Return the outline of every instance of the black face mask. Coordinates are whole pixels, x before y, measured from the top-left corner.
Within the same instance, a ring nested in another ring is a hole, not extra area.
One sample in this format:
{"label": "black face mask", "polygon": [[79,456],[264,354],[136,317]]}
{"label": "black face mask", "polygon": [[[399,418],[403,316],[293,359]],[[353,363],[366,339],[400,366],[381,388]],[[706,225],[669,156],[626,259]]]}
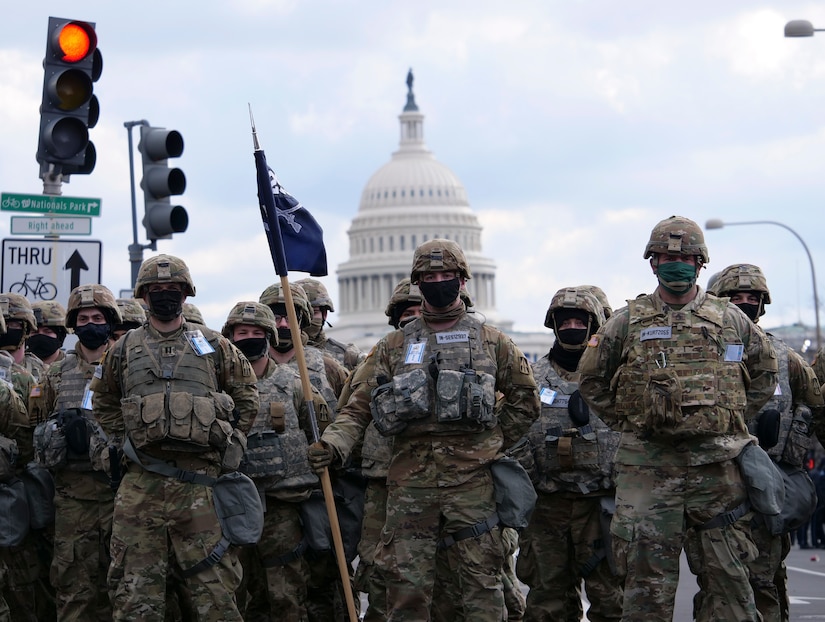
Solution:
{"label": "black face mask", "polygon": [[444,308],[449,306],[455,301],[459,294],[460,288],[460,279],[457,277],[453,279],[444,281],[426,282],[421,281],[418,285],[422,295],[427,302],[434,308]]}
{"label": "black face mask", "polygon": [[293,345],[292,337],[290,329],[280,327],[277,329],[278,335],[278,344],[275,348],[275,350],[281,353],[285,353],[292,349]]}
{"label": "black face mask", "polygon": [[743,303],[737,303],[736,306],[745,313],[752,322],[756,322],[759,316],[760,308],[761,304]]}
{"label": "black face mask", "polygon": [[27,341],[28,350],[33,354],[42,360],[46,359],[55,353],[60,348],[60,340],[45,334],[38,333],[30,336]]}
{"label": "black face mask", "polygon": [[588,329],[564,329],[558,330],[558,339],[563,345],[570,346],[579,346],[583,344],[588,335]]}
{"label": "black face mask", "polygon": [[96,350],[106,343],[109,337],[111,330],[109,323],[101,324],[96,324],[90,323],[85,325],[76,327],[74,330],[81,344],[85,347],[91,350]]}
{"label": "black face mask", "polygon": [[163,290],[148,293],[150,313],[160,321],[171,321],[181,315],[182,311],[182,306],[183,292],[172,290]]}
{"label": "black face mask", "polygon": [[22,328],[16,328],[12,329],[8,329],[6,333],[0,336],[0,348],[10,350],[14,350],[18,348],[22,342],[24,336],[24,332]]}
{"label": "black face mask", "polygon": [[261,337],[259,338],[248,338],[235,341],[234,344],[246,357],[250,362],[258,360],[267,355],[269,342],[266,337]]}

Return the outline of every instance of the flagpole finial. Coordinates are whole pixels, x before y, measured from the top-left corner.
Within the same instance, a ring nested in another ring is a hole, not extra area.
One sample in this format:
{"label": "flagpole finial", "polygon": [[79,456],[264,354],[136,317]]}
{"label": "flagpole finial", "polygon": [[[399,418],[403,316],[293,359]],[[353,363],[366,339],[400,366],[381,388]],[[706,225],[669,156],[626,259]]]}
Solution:
{"label": "flagpole finial", "polygon": [[251,126],[252,130],[253,144],[255,152],[260,150],[260,149],[255,126],[253,114],[252,115],[251,103],[248,103],[250,119]]}

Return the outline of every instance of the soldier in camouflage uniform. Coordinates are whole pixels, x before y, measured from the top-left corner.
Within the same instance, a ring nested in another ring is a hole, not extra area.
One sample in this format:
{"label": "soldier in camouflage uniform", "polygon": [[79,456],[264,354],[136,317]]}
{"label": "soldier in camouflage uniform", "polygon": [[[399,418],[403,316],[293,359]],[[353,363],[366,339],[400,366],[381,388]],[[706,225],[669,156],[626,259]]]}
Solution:
{"label": "soldier in camouflage uniform", "polygon": [[53,363],[62,359],[66,355],[62,348],[68,332],[65,326],[66,310],[58,301],[37,301],[32,304],[37,326],[37,330],[26,339],[26,357],[35,356],[42,364],[41,369],[47,369]]}
{"label": "soldier in camouflage uniform", "polygon": [[[328,410],[320,414],[319,424],[324,426],[333,418],[336,411],[337,402],[348,376],[348,371],[335,357],[317,347],[308,344],[307,330],[311,327],[313,310],[305,290],[296,281],[289,285],[302,334],[306,364],[310,382],[320,392],[327,404]],[[336,560],[331,550],[319,551],[309,547],[305,555],[309,561],[311,575],[308,588],[308,615],[311,622],[328,622],[332,620],[345,620],[348,615]],[[270,356],[277,364],[288,365],[297,372],[298,368],[286,311],[286,299],[283,294],[280,283],[275,283],[267,288],[260,296],[259,302],[268,306],[275,314],[279,345],[270,348]],[[332,472],[333,484],[344,474]]]}
{"label": "soldier in camouflage uniform", "polygon": [[[8,570],[5,589],[5,596],[14,620],[54,619],[53,591],[48,583],[46,561],[51,551],[48,535],[40,530],[30,532],[19,546],[3,549],[0,553]],[[39,377],[44,371],[41,361],[35,357],[25,357],[24,341],[37,330],[36,319],[30,302],[20,294],[2,293],[0,297],[0,310],[5,320],[6,332],[0,336],[0,350],[8,354],[1,371],[28,408],[29,400],[39,394],[40,388],[35,376]],[[19,445],[18,468],[21,469],[34,458],[33,445],[33,435],[36,419],[30,412],[26,426],[17,426],[15,439]]]}
{"label": "soldier in camouflage uniform", "polygon": [[116,302],[121,315],[122,321],[113,328],[113,337],[115,341],[121,337],[130,330],[142,326],[146,321],[146,315],[143,307],[138,300],[131,298],[117,298]]}
{"label": "soldier in camouflage uniform", "polygon": [[324,331],[324,325],[327,321],[327,317],[330,312],[334,312],[333,304],[326,288],[319,280],[311,278],[306,278],[295,282],[305,290],[313,309],[313,317],[310,325],[306,330],[309,340],[309,344],[330,354],[350,371],[354,370],[364,357],[358,348],[353,344],[345,344],[327,336]]}
{"label": "soldier in camouflage uniform", "polygon": [[[504,554],[490,468],[491,463],[524,434],[540,412],[536,387],[527,359],[506,335],[468,315],[458,293],[471,274],[462,249],[453,241],[434,238],[415,249],[410,282],[418,284],[423,298],[422,316],[381,339],[372,351],[374,374],[353,386],[352,396],[317,444],[310,445],[310,461],[316,469],[346,461],[372,419],[383,434],[392,436],[393,444],[387,479],[387,514],[375,560],[387,583],[387,620],[429,620],[436,569],[436,549],[443,548],[461,589],[461,608],[469,621],[499,621],[505,616],[501,576]],[[497,402],[496,390],[503,395]]]}
{"label": "soldier in camouflage uniform", "polygon": [[[269,345],[277,346],[278,336],[274,313],[266,305],[255,302],[239,302],[231,310],[222,331],[248,358],[257,376],[260,406],[247,439],[247,449],[240,469],[255,481],[265,502],[265,522],[263,534],[257,546],[245,548],[241,553],[244,570],[243,593],[249,580],[262,578],[266,588],[268,605],[264,611],[243,611],[246,622],[254,620],[280,620],[286,622],[301,622],[307,620],[307,586],[310,577],[308,563],[304,555],[307,545],[302,523],[301,504],[319,484],[318,476],[309,468],[307,449],[312,437],[312,429],[299,375],[292,366],[277,363],[268,356]],[[327,404],[317,390],[311,397],[322,422],[329,420]],[[247,596],[241,593],[239,602]]]}
{"label": "soldier in camouflage uniform", "polygon": [[581,585],[583,579],[590,606],[586,617],[592,622],[620,621],[622,614],[622,585],[614,571],[610,549],[609,526],[615,503],[612,469],[620,434],[609,429],[596,412],[591,412],[579,395],[577,366],[589,339],[605,321],[603,306],[586,286],[562,288],[554,294],[546,315],[544,325],[554,331],[555,341],[549,353],[533,364],[533,373],[539,388],[541,415],[526,436],[533,465],[531,476],[539,496],[530,523],[521,535],[517,571],[520,580],[529,586],[525,620],[556,620],[571,622],[582,618]]}
{"label": "soldier in camouflage uniform", "polygon": [[[19,445],[28,446],[31,451],[31,435],[28,412],[24,401],[12,387],[11,378],[12,357],[6,352],[0,350],[0,436],[0,444],[0,484],[5,485],[13,483],[28,457],[20,456]],[[15,614],[23,613],[12,618],[6,596],[14,597],[10,589],[14,586],[13,577],[10,573],[10,565],[16,561],[11,549],[0,549],[0,620],[37,619],[37,610],[33,609],[35,605],[33,597],[27,604],[33,608],[27,610],[15,609]],[[0,335],[5,334],[6,328],[4,316],[0,313]],[[49,619],[54,619],[53,611]]]}
{"label": "soldier in camouflage uniform", "polygon": [[728,301],[711,295],[695,284],[699,270],[709,259],[701,228],[689,219],[673,216],[655,225],[644,253],[659,283],[654,293],[637,297],[612,316],[589,341],[579,364],[581,396],[606,423],[622,433],[616,460],[616,512],[610,525],[618,571],[626,576],[622,619],[629,622],[672,619],[680,556],[688,528],[698,529],[697,556],[707,570],[703,605],[696,613],[696,622],[760,620],[748,578],[747,563],[756,557],[756,549],[750,537],[747,490],[735,459],[751,441],[745,421],[756,414],[772,395],[778,366],[771,345],[746,315]]}
{"label": "soldier in camouflage uniform", "polygon": [[[767,337],[777,355],[779,370],[776,389],[772,397],[756,416],[746,421],[752,434],[758,437],[760,444],[780,466],[792,469],[803,469],[808,452],[813,446],[813,424],[816,419],[821,427],[823,420],[823,399],[818,380],[813,370],[800,355],[787,346],[782,340],[767,332]],[[760,552],[758,558],[749,564],[750,580],[755,595],[757,607],[765,620],[789,620],[789,603],[787,589],[787,576],[784,560],[790,551],[791,543],[790,533],[773,534],[770,524],[760,514],[751,520],[751,535]],[[736,264],[723,269],[708,292],[720,297],[727,297],[756,324],[771,300],[766,280],[760,268],[751,264]]]}
{"label": "soldier in camouflage uniform", "polygon": [[210,488],[191,479],[192,472],[212,477],[239,467],[240,455],[234,456],[235,448],[245,446],[245,437],[259,408],[256,378],[247,359],[223,336],[205,327],[187,323],[182,316],[182,303],[196,292],[187,265],[177,257],[161,254],[145,260],[138,271],[135,295],[149,306],[149,322],[123,336],[104,358],[90,387],[94,394],[94,413],[110,442],[101,452],[103,468],[113,476],[118,466],[116,451],[126,442],[139,453],[140,464],[162,461],[190,474],[177,480],[148,470],[131,461],[116,493],[108,582],[115,620],[164,620],[168,566],[176,563],[183,571],[192,605],[200,620],[241,620],[234,596],[242,574],[235,547],[223,548],[223,539]]}
{"label": "soldier in camouflage uniform", "polygon": [[32,411],[40,422],[35,433],[35,448],[38,461],[54,473],[56,487],[55,502],[56,516],[54,532],[55,553],[51,568],[51,581],[56,591],[58,618],[62,620],[111,620],[112,612],[108,597],[106,577],[110,561],[109,542],[111,536],[114,493],[105,474],[94,468],[89,454],[93,437],[100,444],[106,441],[92,414],[93,395],[88,387],[103,355],[110,346],[112,328],[122,320],[114,296],[103,284],[77,286],[70,293],[65,321],[78,337],[78,342],[61,361],[52,364],[44,376],[40,396],[31,400]]}
{"label": "soldier in camouflage uniform", "polygon": [[[365,431],[360,453],[361,473],[368,480],[365,496],[364,517],[358,547],[359,560],[354,580],[356,590],[367,594],[367,609],[362,619],[366,622],[383,622],[386,618],[386,587],[384,579],[375,563],[375,552],[386,517],[387,486],[386,482],[393,438],[384,436],[377,431],[374,422],[370,422]],[[410,281],[407,277],[397,284],[385,311],[390,325],[398,329],[420,315],[421,296],[417,291],[410,293]],[[369,354],[350,376],[339,399],[339,408],[343,408],[351,396],[353,387],[368,381],[374,374],[374,358]]]}

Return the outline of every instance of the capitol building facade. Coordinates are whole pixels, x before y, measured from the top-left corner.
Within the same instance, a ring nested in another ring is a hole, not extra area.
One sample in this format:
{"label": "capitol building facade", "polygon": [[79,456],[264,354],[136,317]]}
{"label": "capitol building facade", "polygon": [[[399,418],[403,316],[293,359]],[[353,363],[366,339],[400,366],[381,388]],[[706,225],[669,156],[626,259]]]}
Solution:
{"label": "capitol building facade", "polygon": [[444,238],[456,241],[463,248],[473,277],[467,281],[467,290],[473,302],[473,311],[483,316],[487,322],[509,334],[531,360],[546,354],[552,343],[552,333],[513,333],[513,323],[497,312],[495,288],[496,262],[482,254],[482,227],[471,209],[464,186],[451,170],[436,159],[424,142],[424,118],[415,101],[411,71],[407,78],[407,101],[400,116],[400,145],[389,161],[371,176],[362,193],[358,212],[349,229],[349,259],[337,267],[339,297],[336,312],[330,319],[334,326],[325,332],[340,341],[353,343],[363,350],[367,350],[391,330],[384,312],[395,285],[409,275],[415,248],[429,239]]}

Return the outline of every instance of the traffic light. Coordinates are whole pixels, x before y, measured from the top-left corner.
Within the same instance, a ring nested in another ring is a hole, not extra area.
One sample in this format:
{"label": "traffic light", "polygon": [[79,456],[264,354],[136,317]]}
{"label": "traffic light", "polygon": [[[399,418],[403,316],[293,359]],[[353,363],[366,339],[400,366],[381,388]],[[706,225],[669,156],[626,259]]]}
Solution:
{"label": "traffic light", "polygon": [[43,61],[44,73],[42,100],[40,110],[41,118],[37,160],[41,165],[41,177],[43,172],[66,175],[91,173],[96,163],[96,151],[89,139],[89,129],[95,126],[99,117],[99,102],[93,91],[93,85],[100,77],[102,70],[102,57],[98,48],[94,23],[51,17],[49,21],[46,53]]}
{"label": "traffic light", "polygon": [[144,192],[145,212],[143,223],[148,239],[152,241],[160,239],[171,239],[172,234],[186,231],[188,224],[188,214],[184,207],[171,204],[170,196],[183,194],[186,187],[186,177],[180,168],[169,168],[167,160],[179,156],[183,153],[184,143],[181,135],[178,131],[141,125],[141,138],[138,148],[142,155],[143,177],[140,184]]}

